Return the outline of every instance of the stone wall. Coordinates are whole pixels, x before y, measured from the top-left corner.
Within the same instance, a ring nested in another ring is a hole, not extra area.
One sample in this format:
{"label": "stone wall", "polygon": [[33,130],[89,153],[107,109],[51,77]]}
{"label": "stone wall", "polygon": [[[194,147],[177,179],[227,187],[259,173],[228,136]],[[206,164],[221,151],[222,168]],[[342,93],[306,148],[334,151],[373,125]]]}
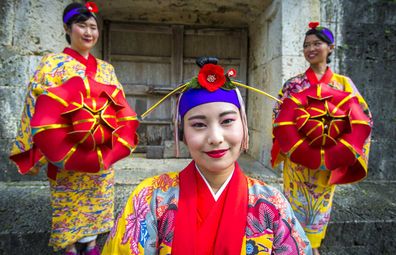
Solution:
{"label": "stone wall", "polygon": [[344,11],[343,22],[341,25],[343,40],[340,67],[341,72],[351,77],[354,82],[368,103],[373,115],[374,124],[369,166],[369,179],[396,180],[396,174],[395,170],[396,160],[395,161],[396,149],[395,145],[396,139],[396,89],[395,85],[396,81],[396,73],[394,69],[396,66],[396,1],[367,1],[350,0],[343,1],[342,6]]}
{"label": "stone wall", "polygon": [[394,170],[396,161],[394,157],[396,150],[394,144],[396,140],[396,115],[395,111],[396,105],[396,90],[395,86],[396,74],[394,70],[396,63],[396,1],[376,1],[338,0],[326,1],[322,0],[321,21],[327,24],[336,33],[336,49],[333,64],[335,71],[350,77],[368,103],[373,116],[374,123],[369,164],[369,180],[396,180],[396,174]]}
{"label": "stone wall", "polygon": [[0,181],[21,179],[13,166],[8,159],[9,152],[11,144],[16,135],[17,126],[23,109],[23,102],[26,92],[27,85],[29,80],[42,56],[50,52],[58,52],[62,50],[65,45],[61,16],[63,9],[71,0],[54,1],[36,0],[1,0],[0,5],[0,116],[0,163]]}
{"label": "stone wall", "polygon": [[[281,77],[282,61],[281,57],[282,47],[282,39],[280,31],[282,30],[282,15],[281,10],[282,6],[281,1],[273,1],[273,3],[257,18],[249,24],[249,67],[248,84],[254,86],[275,96],[281,83]],[[273,101],[265,97],[254,92],[248,91],[247,102],[248,122],[250,137],[250,147],[248,153],[260,161],[268,164],[270,146],[271,142],[271,113]]]}

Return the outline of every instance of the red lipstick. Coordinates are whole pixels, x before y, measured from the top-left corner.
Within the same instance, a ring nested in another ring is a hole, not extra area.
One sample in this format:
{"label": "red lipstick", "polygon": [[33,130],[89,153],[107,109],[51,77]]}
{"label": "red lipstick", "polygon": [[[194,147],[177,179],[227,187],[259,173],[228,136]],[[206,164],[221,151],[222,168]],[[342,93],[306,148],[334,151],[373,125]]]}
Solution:
{"label": "red lipstick", "polygon": [[216,150],[205,152],[207,155],[213,158],[220,158],[224,156],[228,150],[229,149],[224,149],[222,150]]}

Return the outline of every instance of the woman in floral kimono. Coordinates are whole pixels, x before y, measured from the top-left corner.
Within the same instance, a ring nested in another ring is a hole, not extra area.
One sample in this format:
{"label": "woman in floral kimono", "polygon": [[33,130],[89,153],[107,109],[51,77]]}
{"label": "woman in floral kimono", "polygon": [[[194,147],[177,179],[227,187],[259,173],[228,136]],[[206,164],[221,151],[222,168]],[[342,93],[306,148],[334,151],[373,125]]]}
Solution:
{"label": "woman in floral kimono", "polygon": [[[63,129],[67,131],[70,125],[65,124],[57,125],[50,125],[34,131],[32,124],[33,115],[41,115],[54,111],[59,108],[49,104],[51,98],[65,105],[69,104],[60,95],[56,96],[54,89],[61,88],[68,80],[78,81],[70,87],[74,89],[81,85],[85,91],[77,93],[78,99],[83,98],[79,95],[88,94],[92,106],[97,106],[100,102],[93,99],[94,90],[100,87],[106,90],[113,90],[112,99],[117,97],[121,100],[123,96],[121,85],[118,81],[112,66],[90,54],[91,49],[95,46],[99,35],[96,15],[97,7],[94,3],[89,2],[84,5],[77,3],[72,3],[65,8],[63,15],[63,21],[66,32],[66,38],[70,46],[61,53],[57,54],[50,54],[43,57],[29,85],[20,127],[10,157],[16,164],[20,173],[25,174],[35,174],[43,167],[48,166],[47,174],[49,178],[51,195],[52,217],[52,229],[49,244],[55,251],[66,248],[66,255],[77,255],[76,242],[87,243],[83,254],[90,255],[99,254],[99,249],[96,245],[96,238],[98,234],[108,232],[113,225],[114,193],[114,172],[112,168],[104,169],[102,160],[100,170],[83,172],[66,170],[62,166],[76,155],[77,164],[83,164],[89,160],[87,154],[78,152],[80,147],[73,146],[61,162],[50,164],[34,140],[34,136],[53,130],[55,133],[53,138],[43,137],[47,144],[61,140],[60,135]],[[94,117],[90,119],[75,121],[73,125],[88,123],[94,123],[91,128],[103,133],[107,130],[103,120],[98,114],[103,111],[97,109],[92,111],[81,105],[74,104],[82,109],[84,113]],[[40,100],[48,100],[46,104],[41,105],[42,109],[40,112],[35,108]],[[54,146],[48,149],[55,153],[60,153],[60,146]],[[105,157],[106,151],[98,151],[98,155]],[[111,103],[108,99],[105,104],[107,110]],[[137,119],[133,112],[129,119]],[[68,112],[76,112],[77,108]],[[47,96],[47,99],[39,95]],[[130,132],[135,135],[134,130]],[[86,99],[84,104],[88,104]],[[88,134],[85,129],[84,134]]]}
{"label": "woman in floral kimono", "polygon": [[[363,179],[367,174],[367,164],[370,144],[371,116],[367,104],[360,94],[350,78],[332,72],[328,65],[330,56],[334,49],[334,38],[332,32],[324,27],[320,27],[318,22],[310,22],[310,28],[306,33],[303,47],[304,55],[310,66],[307,71],[288,80],[280,91],[279,96],[283,104],[277,103],[274,109],[274,133],[275,137],[272,152],[272,164],[276,166],[283,161],[284,193],[303,227],[312,245],[314,254],[319,254],[318,248],[324,238],[329,220],[335,188],[335,184],[353,183]],[[313,90],[308,101],[309,107],[297,113],[295,121],[288,121],[284,118],[289,110],[286,106],[295,103],[295,109],[300,108],[301,103],[298,99],[302,93],[308,93],[308,90]],[[350,109],[361,113],[360,120],[352,120],[347,118],[348,109],[342,114],[335,113],[347,103],[351,105]],[[305,133],[307,137],[296,138],[297,143],[291,142],[289,135],[294,125],[298,125],[298,135]],[[345,139],[357,136],[362,141],[359,153],[356,145]],[[303,145],[308,141],[314,142],[319,139],[322,144],[315,148]],[[326,90],[331,91],[328,96],[314,99]],[[327,111],[331,105],[337,105],[333,111]],[[348,125],[358,132],[351,132]],[[283,106],[284,115],[279,116]],[[350,161],[349,165],[340,161]],[[280,148],[282,143],[287,150]],[[325,120],[323,126],[319,119]],[[316,159],[319,164],[313,166]],[[347,120],[349,124],[342,126]],[[322,105],[324,109],[317,109]],[[340,151],[345,151],[337,156]]]}
{"label": "woman in floral kimono", "polygon": [[181,130],[181,136],[188,149],[193,160],[185,169],[179,172],[170,172],[144,180],[132,193],[118,218],[102,251],[102,255],[160,254],[311,254],[311,247],[300,225],[287,201],[279,191],[261,181],[246,177],[237,162],[240,153],[248,148],[248,132],[244,106],[239,91],[229,77],[236,73],[232,68],[225,76],[223,68],[217,64],[217,59],[204,57],[196,61],[201,68],[198,77],[176,89],[182,91],[178,104],[176,116],[177,124]]}

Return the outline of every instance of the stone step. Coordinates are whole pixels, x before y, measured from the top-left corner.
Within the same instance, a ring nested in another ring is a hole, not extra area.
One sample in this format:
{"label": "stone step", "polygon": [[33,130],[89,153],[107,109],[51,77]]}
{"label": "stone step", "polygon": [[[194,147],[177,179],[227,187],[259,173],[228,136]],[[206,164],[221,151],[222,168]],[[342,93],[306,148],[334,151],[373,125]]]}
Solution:
{"label": "stone step", "polygon": [[[396,254],[396,232],[394,231],[396,222],[396,182],[366,182],[355,185],[338,186],[335,197],[332,216],[327,235],[320,254]],[[47,181],[25,181],[23,182],[0,182],[0,254],[54,254],[51,248],[47,246],[51,221],[51,211],[49,198],[50,194]],[[188,159],[178,160],[145,159],[139,157],[132,160],[127,160],[117,163],[115,184],[116,194],[116,213],[120,211],[132,191],[140,181],[147,177],[176,169],[182,169],[189,161]],[[264,180],[271,185],[281,189],[282,181],[279,174],[265,168],[258,162],[253,160],[247,156],[242,156],[239,161],[242,167],[248,175]],[[102,235],[98,238],[100,243],[104,242],[106,235]]]}

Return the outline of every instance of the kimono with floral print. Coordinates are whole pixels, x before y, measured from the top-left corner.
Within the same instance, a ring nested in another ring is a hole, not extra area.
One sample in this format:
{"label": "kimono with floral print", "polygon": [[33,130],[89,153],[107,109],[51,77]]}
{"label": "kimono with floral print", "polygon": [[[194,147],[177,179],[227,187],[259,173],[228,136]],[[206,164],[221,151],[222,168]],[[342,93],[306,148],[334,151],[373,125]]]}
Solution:
{"label": "kimono with floral print", "polygon": [[[103,255],[171,254],[175,222],[177,215],[179,195],[179,173],[171,172],[145,180],[137,187],[129,198],[126,205],[118,217],[102,252]],[[311,246],[286,199],[279,191],[258,180],[246,177],[248,185],[247,224],[245,230],[245,235],[241,254],[311,254]]]}
{"label": "kimono with floral print", "polygon": [[[109,231],[113,225],[114,195],[114,169],[103,170],[94,174],[56,169],[56,178],[49,178],[51,195],[52,217],[52,229],[49,244],[56,250],[62,249],[84,237],[95,235]],[[32,151],[33,145],[30,121],[34,113],[37,97],[51,87],[59,86],[72,77],[79,76],[87,83],[88,75],[99,83],[116,85],[121,88],[121,84],[117,81],[113,66],[99,59],[95,59],[96,66],[89,66],[89,69],[97,71],[88,73],[88,67],[77,59],[83,57],[76,52],[67,47],[67,51],[73,55],[64,53],[46,55],[42,59],[29,84],[20,126],[11,151],[11,156],[20,155],[26,152]],[[34,169],[47,168],[47,160],[43,157],[38,161],[34,163]]]}
{"label": "kimono with floral print", "polygon": [[[331,171],[327,170],[321,170],[311,169],[295,163],[284,155],[276,162],[275,166],[283,161],[284,193],[291,205],[296,216],[305,230],[306,234],[310,241],[313,248],[320,247],[321,242],[325,236],[330,216],[335,188],[335,185],[328,184],[331,176]],[[370,125],[372,126],[371,114],[367,104],[350,78],[334,73],[333,73],[328,85],[333,88],[351,93],[358,98],[361,107],[365,113],[370,119]],[[305,72],[296,76],[288,80],[283,86],[279,94],[279,99],[283,99],[289,97],[291,93],[297,93],[309,88],[312,86]],[[362,159],[360,160],[367,171],[369,149],[370,145],[370,137],[368,137],[364,145]],[[274,108],[273,120],[278,116],[280,104],[278,102]]]}

